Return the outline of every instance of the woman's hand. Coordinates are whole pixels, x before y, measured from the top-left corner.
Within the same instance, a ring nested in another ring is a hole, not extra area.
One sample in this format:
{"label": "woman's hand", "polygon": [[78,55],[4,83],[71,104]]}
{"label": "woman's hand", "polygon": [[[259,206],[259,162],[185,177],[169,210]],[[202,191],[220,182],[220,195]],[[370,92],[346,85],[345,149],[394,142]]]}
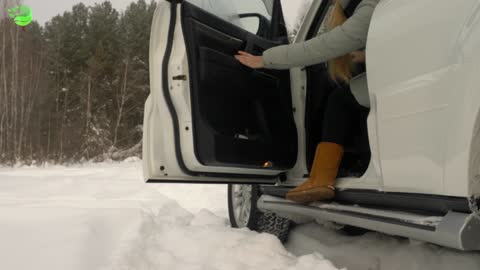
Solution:
{"label": "woman's hand", "polygon": [[366,61],[366,56],[365,51],[355,51],[350,54],[354,63],[365,63]]}
{"label": "woman's hand", "polygon": [[237,55],[235,55],[235,57],[238,61],[244,65],[249,67],[253,69],[257,69],[265,67],[264,66],[263,57],[261,56],[255,56],[246,52],[242,51],[239,51]]}

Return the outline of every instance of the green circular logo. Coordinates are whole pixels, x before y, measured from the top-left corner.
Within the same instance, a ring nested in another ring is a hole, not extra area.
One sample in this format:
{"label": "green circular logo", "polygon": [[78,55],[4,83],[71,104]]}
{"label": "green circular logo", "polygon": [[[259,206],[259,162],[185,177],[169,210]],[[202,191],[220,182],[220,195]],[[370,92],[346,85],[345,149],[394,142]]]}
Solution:
{"label": "green circular logo", "polygon": [[14,21],[17,25],[22,26],[26,26],[31,23],[32,19],[32,12],[30,8],[27,6],[24,5],[20,6],[16,6],[12,8],[7,9],[9,15]]}

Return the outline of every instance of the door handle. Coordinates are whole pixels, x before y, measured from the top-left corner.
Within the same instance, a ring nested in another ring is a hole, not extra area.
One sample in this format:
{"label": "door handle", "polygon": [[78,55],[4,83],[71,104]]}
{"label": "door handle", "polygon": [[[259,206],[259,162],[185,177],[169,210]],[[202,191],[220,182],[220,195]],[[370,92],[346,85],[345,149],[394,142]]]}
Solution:
{"label": "door handle", "polygon": [[264,50],[281,45],[283,45],[283,43],[276,41],[267,40],[257,36],[251,35],[246,39],[245,50],[247,52],[256,55],[261,54]]}
{"label": "door handle", "polygon": [[245,52],[253,54],[255,53],[254,50],[254,45],[253,38],[249,37],[246,41]]}

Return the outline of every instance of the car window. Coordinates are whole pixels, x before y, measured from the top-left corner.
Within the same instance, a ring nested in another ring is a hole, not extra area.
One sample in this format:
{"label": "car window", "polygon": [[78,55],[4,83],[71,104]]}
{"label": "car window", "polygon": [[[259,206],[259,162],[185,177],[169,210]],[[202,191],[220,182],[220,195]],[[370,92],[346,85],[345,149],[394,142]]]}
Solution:
{"label": "car window", "polygon": [[258,14],[270,20],[271,16],[269,12],[271,9],[271,5],[273,5],[273,1],[267,0],[189,0],[187,1],[221,18],[226,21],[253,33],[257,33],[259,21],[251,18],[241,18],[240,15],[245,14]]}
{"label": "car window", "polygon": [[324,19],[321,24],[319,29],[318,34],[322,34],[327,32],[329,31],[328,26],[329,18],[331,17],[331,13],[333,12],[334,7],[333,3],[328,9]]}
{"label": "car window", "polygon": [[[271,15],[270,14],[273,7],[273,1],[250,0],[237,0],[233,2],[235,2],[237,6],[239,14],[254,13],[259,14],[269,19],[271,19]],[[268,5],[268,9],[267,11],[267,7]]]}

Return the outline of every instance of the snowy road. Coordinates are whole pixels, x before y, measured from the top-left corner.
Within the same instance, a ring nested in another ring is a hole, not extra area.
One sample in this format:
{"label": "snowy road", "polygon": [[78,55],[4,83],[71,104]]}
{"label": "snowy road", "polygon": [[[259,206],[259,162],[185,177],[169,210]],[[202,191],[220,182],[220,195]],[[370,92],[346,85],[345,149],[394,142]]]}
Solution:
{"label": "snowy road", "polygon": [[480,253],[462,253],[426,244],[413,242],[372,233],[359,237],[346,237],[333,230],[311,224],[297,227],[292,234],[286,250],[274,237],[245,230],[234,230],[227,226],[226,191],[225,186],[145,185],[141,178],[141,165],[138,161],[70,167],[53,166],[45,168],[0,168],[0,269],[28,270],[32,269],[43,270],[149,269],[222,270],[252,269],[271,270],[292,269],[325,270],[347,268],[351,270],[423,270],[480,269]]}

